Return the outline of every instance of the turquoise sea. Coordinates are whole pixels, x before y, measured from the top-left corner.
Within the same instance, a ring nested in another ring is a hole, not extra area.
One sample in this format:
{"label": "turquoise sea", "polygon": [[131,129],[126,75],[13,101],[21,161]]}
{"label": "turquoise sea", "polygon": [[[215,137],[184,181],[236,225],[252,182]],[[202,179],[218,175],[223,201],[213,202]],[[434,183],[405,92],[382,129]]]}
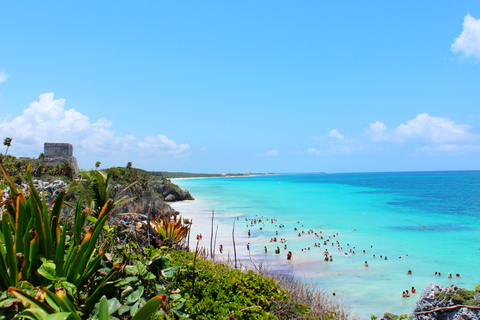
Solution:
{"label": "turquoise sea", "polygon": [[[313,282],[330,294],[343,297],[345,305],[362,317],[369,318],[371,314],[380,315],[384,312],[401,313],[411,313],[423,288],[432,283],[444,285],[454,284],[471,289],[480,283],[480,171],[462,171],[456,172],[353,173],[335,174],[293,174],[258,176],[234,178],[190,179],[174,181],[181,187],[190,191],[200,205],[195,209],[208,215],[214,208],[217,221],[231,225],[236,220],[236,233],[246,239],[237,249],[246,251],[245,242],[250,242],[251,253],[257,262],[264,259],[280,270],[286,270],[308,282]],[[275,237],[287,239],[288,250],[283,250],[283,245],[269,240]],[[418,291],[409,298],[402,298],[402,291],[411,290],[412,285]],[[323,253],[327,248],[333,262],[323,262]],[[286,262],[286,251],[293,251],[293,260]],[[262,219],[262,223],[252,224],[244,219]],[[282,247],[281,255],[275,255],[274,250],[278,246]],[[251,238],[246,238],[247,230],[251,230]],[[269,250],[264,255],[264,245]],[[320,243],[320,247],[315,247],[314,243]],[[286,228],[278,228],[283,223]],[[311,228],[315,232],[307,234]],[[410,268],[412,275],[406,274]],[[315,233],[324,238],[315,237]],[[449,272],[454,276],[449,279]]]}

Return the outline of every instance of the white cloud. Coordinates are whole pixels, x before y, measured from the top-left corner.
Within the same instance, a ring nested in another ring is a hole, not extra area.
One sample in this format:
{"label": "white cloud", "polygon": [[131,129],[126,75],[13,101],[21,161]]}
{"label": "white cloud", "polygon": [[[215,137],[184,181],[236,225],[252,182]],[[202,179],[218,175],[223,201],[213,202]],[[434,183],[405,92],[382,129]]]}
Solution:
{"label": "white cloud", "polygon": [[370,123],[368,128],[365,130],[368,136],[369,135],[373,141],[383,141],[388,139],[387,134],[387,127],[384,123],[377,120],[375,123]]}
{"label": "white cloud", "polygon": [[322,150],[315,148],[308,148],[307,153],[318,155],[319,155],[323,153]]}
{"label": "white cloud", "polygon": [[467,125],[462,125],[456,124],[451,120],[447,118],[433,117],[426,113],[422,113],[415,118],[409,121],[405,124],[401,124],[395,129],[394,134],[395,138],[402,142],[408,140],[420,140],[429,143],[440,144],[449,142],[468,141],[475,138],[473,134],[469,133],[471,126]]}
{"label": "white cloud", "polygon": [[2,83],[4,82],[8,79],[8,75],[3,72],[0,72],[0,83]]}
{"label": "white cloud", "polygon": [[416,149],[423,152],[462,153],[475,151],[480,149],[479,140],[480,142],[480,136],[473,132],[475,128],[466,124],[457,124],[453,121],[447,118],[437,117],[431,116],[427,113],[421,113],[416,117],[400,125],[394,129],[388,129],[384,123],[378,121],[369,124],[365,131],[372,141],[377,142],[383,141],[396,143],[408,146],[410,144],[416,145]]}
{"label": "white cloud", "polygon": [[65,110],[65,99],[54,99],[54,93],[46,93],[41,95],[39,101],[32,102],[29,107],[24,110],[22,115],[10,120],[4,118],[0,124],[0,136],[12,137],[18,154],[23,156],[37,156],[43,149],[43,142],[67,142],[73,144],[76,157],[80,154],[121,155],[134,156],[138,158],[147,157],[170,156],[181,157],[189,154],[190,146],[186,144],[178,144],[164,135],[148,136],[142,139],[129,135],[122,136],[116,135],[112,128],[112,123],[102,117],[95,122],[91,122],[88,117],[73,109]]}
{"label": "white cloud", "polygon": [[478,135],[471,133],[472,126],[461,124],[455,124],[455,122],[447,118],[435,117],[431,116],[427,113],[422,113],[415,118],[401,124],[393,130],[389,130],[383,122],[376,121],[375,123],[370,123],[365,130],[368,136],[374,141],[387,141],[403,142],[415,140],[425,142],[423,143],[438,144],[465,141],[473,141],[479,139]]}
{"label": "white cloud", "polygon": [[454,53],[460,53],[467,57],[474,57],[480,59],[480,19],[474,19],[469,13],[465,17],[463,25],[463,30],[460,36],[456,38],[454,43],[452,44],[451,49]]}
{"label": "white cloud", "polygon": [[354,138],[345,138],[345,136],[339,133],[338,129],[332,129],[327,135],[321,136],[311,136],[310,138],[320,142],[320,147],[311,147],[307,149],[307,153],[317,155],[349,154],[355,151],[359,151],[363,150],[362,144],[358,139]]}
{"label": "white cloud", "polygon": [[336,129],[332,129],[334,130],[331,130],[328,136],[332,138],[341,139],[339,140],[344,140],[345,138],[344,136],[339,133]]}
{"label": "white cloud", "polygon": [[265,154],[265,156],[277,156],[279,154],[277,150],[273,149],[272,150],[268,150]]}

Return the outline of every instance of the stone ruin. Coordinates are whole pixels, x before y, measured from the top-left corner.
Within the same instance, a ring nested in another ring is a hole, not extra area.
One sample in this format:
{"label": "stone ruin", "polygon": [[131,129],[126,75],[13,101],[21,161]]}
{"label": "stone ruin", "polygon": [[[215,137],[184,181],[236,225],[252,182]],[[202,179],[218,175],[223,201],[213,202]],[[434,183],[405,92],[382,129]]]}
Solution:
{"label": "stone ruin", "polygon": [[75,173],[79,173],[79,168],[77,160],[73,155],[73,148],[72,144],[66,143],[50,143],[46,142],[44,145],[44,152],[45,158],[35,160],[44,164],[49,165],[55,166],[63,164],[66,161],[68,161],[75,171]]}

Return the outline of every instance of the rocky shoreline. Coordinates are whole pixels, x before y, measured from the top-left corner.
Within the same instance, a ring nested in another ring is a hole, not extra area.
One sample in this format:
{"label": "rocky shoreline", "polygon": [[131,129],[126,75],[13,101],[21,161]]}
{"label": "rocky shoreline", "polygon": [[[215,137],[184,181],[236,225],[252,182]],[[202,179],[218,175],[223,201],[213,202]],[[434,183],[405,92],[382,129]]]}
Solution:
{"label": "rocky shoreline", "polygon": [[[168,181],[162,180],[158,180],[149,191],[139,187],[141,191],[141,196],[135,203],[135,208],[130,204],[124,205],[116,209],[114,213],[129,212],[133,209],[138,213],[144,214],[149,213],[156,214],[164,212],[168,214],[178,214],[179,212],[172,208],[168,203],[169,202],[188,200],[194,200],[188,190],[184,190]],[[50,182],[41,180],[33,180],[35,188],[39,191],[41,196],[45,196],[46,203],[50,203],[55,200],[60,192],[63,191],[66,193],[66,200],[69,201],[74,197],[67,192],[68,184],[64,181],[59,179]],[[3,199],[9,198],[9,188],[2,190]],[[27,193],[29,189],[28,184],[21,184],[22,192]],[[126,195],[128,197],[136,196],[132,190],[127,190]],[[117,184],[116,189],[121,189],[124,187]]]}

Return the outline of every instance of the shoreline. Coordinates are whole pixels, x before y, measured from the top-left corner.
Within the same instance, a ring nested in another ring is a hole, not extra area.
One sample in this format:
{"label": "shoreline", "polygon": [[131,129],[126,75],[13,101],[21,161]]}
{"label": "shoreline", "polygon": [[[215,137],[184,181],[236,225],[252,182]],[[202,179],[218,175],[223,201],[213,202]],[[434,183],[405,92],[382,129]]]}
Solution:
{"label": "shoreline", "polygon": [[[369,319],[372,314],[380,316],[387,312],[398,314],[411,314],[423,288],[417,287],[418,293],[412,295],[411,299],[401,298],[395,290],[376,296],[371,296],[366,299],[361,290],[357,291],[345,290],[345,281],[349,281],[349,286],[358,287],[357,281],[348,277],[369,277],[371,272],[377,268],[376,263],[383,265],[382,269],[388,267],[383,259],[371,259],[371,254],[362,254],[362,250],[345,256],[343,251],[338,251],[336,243],[337,239],[343,244],[347,241],[352,241],[357,236],[355,230],[340,230],[332,229],[327,225],[318,225],[309,235],[307,229],[303,228],[304,234],[298,237],[297,233],[302,231],[302,221],[285,221],[283,228],[277,228],[283,221],[266,221],[267,217],[256,217],[262,219],[262,231],[259,224],[250,224],[255,217],[215,210],[214,227],[212,244],[215,254],[214,259],[219,263],[233,264],[234,258],[232,235],[233,221],[235,221],[235,239],[238,265],[245,269],[266,268],[273,273],[284,273],[306,283],[315,286],[328,295],[335,296],[335,300],[342,303],[345,309],[349,310],[360,319]],[[193,252],[197,243],[196,234],[202,234],[203,238],[199,242],[199,248],[203,248],[210,253],[211,225],[211,203],[200,200],[189,200],[173,203],[171,207],[180,212],[181,216],[192,220],[189,248]],[[325,262],[322,255],[326,247],[329,251],[329,258],[332,257],[334,262]],[[387,270],[372,279],[372,286],[383,279]],[[286,237],[287,251],[281,247],[286,243],[280,243],[278,239]],[[321,230],[324,240],[318,238],[314,233]],[[287,260],[286,255],[291,250],[294,256],[291,260]],[[327,240],[327,247],[323,242],[317,247],[313,247],[314,243]],[[368,257],[370,268],[364,267],[363,262]],[[311,243],[310,250],[302,250],[307,242]],[[270,242],[271,238],[275,237],[277,230],[279,234],[276,242]],[[224,248],[223,254],[218,253],[220,243]],[[280,254],[274,254],[276,247],[280,247]],[[401,275],[392,275],[396,280],[405,276]],[[250,242],[250,250],[246,249],[246,244]],[[263,253],[266,245],[268,254]],[[214,240],[218,224],[218,234]],[[298,226],[297,231],[293,230],[294,226]],[[247,231],[252,230],[249,238]],[[393,306],[390,301],[396,301]],[[399,263],[391,260],[387,262]],[[346,274],[347,278],[341,275]]]}
{"label": "shoreline", "polygon": [[[247,225],[246,216],[225,213],[215,212],[212,244],[215,261],[221,263],[234,264],[234,251],[232,237],[233,222],[235,221],[235,243],[238,265],[247,269],[265,268],[274,273],[285,273],[309,284],[316,284],[311,277],[309,269],[315,264],[319,268],[318,273],[328,276],[332,274],[328,264],[325,264],[317,257],[324,248],[311,248],[300,253],[297,247],[299,241],[305,241],[290,236],[285,243],[280,243],[279,239],[275,242],[271,242],[269,235],[278,230],[278,221],[271,222],[270,218],[263,217],[260,231],[259,223]],[[202,235],[202,240],[198,240],[199,249],[205,249],[208,255],[210,251],[210,241],[212,236],[211,219],[211,210],[207,209],[208,203],[197,200],[187,200],[173,203],[171,207],[180,212],[181,216],[192,221],[189,243],[189,250],[194,252],[197,244],[196,234]],[[334,297],[339,302],[344,301],[348,298],[337,292]],[[335,291],[328,288],[321,288],[320,290],[332,296]],[[287,260],[287,254],[291,250],[293,254],[292,260]],[[305,229],[305,236],[309,236],[315,241],[313,232],[309,235]],[[275,247],[280,247],[280,254],[275,254]],[[332,252],[334,259],[338,259],[338,252]],[[290,226],[281,228],[291,235],[293,231],[285,230]],[[223,245],[223,253],[219,252],[219,245]],[[247,230],[251,230],[251,237],[248,236]],[[246,249],[246,244],[250,244],[250,250]],[[263,251],[267,246],[267,254]],[[286,244],[288,249],[283,249]],[[345,304],[345,308],[350,308]]]}
{"label": "shoreline", "polygon": [[[187,218],[192,217],[195,225],[192,229],[193,240],[197,229],[204,234],[200,246],[210,249],[211,224],[211,211],[215,209],[215,227],[219,225],[215,249],[217,257],[233,260],[232,229],[234,218],[236,223],[235,231],[237,255],[243,264],[251,265],[250,258],[258,265],[268,266],[269,270],[277,270],[291,274],[297,279],[317,286],[330,295],[343,296],[345,306],[368,320],[372,314],[380,315],[387,311],[396,314],[412,313],[423,289],[432,284],[444,286],[456,285],[462,288],[470,289],[478,285],[478,275],[476,271],[478,246],[467,239],[477,239],[479,233],[473,232],[480,229],[480,219],[472,221],[469,215],[459,215],[438,214],[449,212],[435,206],[416,205],[418,197],[389,184],[395,176],[383,182],[370,185],[378,179],[374,176],[361,179],[371,184],[352,184],[348,181],[358,176],[348,176],[344,183],[338,183],[327,176],[313,183],[293,184],[299,182],[311,182],[292,178],[267,177],[248,180],[202,180],[180,183],[181,186],[194,192],[198,200],[172,204]],[[464,263],[459,264],[457,260],[448,258],[460,245],[463,250],[461,256]],[[288,250],[284,250],[281,243],[269,241],[275,236],[287,239]],[[327,247],[334,262],[325,262],[322,254]],[[413,286],[417,291],[408,298],[402,298],[402,291],[410,290]],[[448,202],[444,204],[449,208],[468,209]],[[294,258],[290,261],[285,260],[287,251],[292,251]],[[218,252],[218,244],[223,244],[225,250],[222,256]],[[262,225],[251,223],[250,219],[263,219]],[[461,274],[459,278],[447,278],[448,273]],[[437,179],[436,175],[430,175],[427,180],[434,183]],[[442,195],[447,192],[446,188],[439,188],[437,192]],[[281,255],[273,254],[279,243]],[[315,234],[321,231],[324,239],[319,239]],[[425,196],[426,203],[436,200]],[[251,246],[249,251],[244,247],[249,241]],[[274,224],[282,224],[286,228],[277,228]],[[269,251],[265,257],[264,249],[265,245]],[[246,236],[250,228],[252,237]],[[268,218],[276,220],[273,225]],[[398,179],[406,176],[398,174]],[[304,234],[298,235],[303,230]]]}

